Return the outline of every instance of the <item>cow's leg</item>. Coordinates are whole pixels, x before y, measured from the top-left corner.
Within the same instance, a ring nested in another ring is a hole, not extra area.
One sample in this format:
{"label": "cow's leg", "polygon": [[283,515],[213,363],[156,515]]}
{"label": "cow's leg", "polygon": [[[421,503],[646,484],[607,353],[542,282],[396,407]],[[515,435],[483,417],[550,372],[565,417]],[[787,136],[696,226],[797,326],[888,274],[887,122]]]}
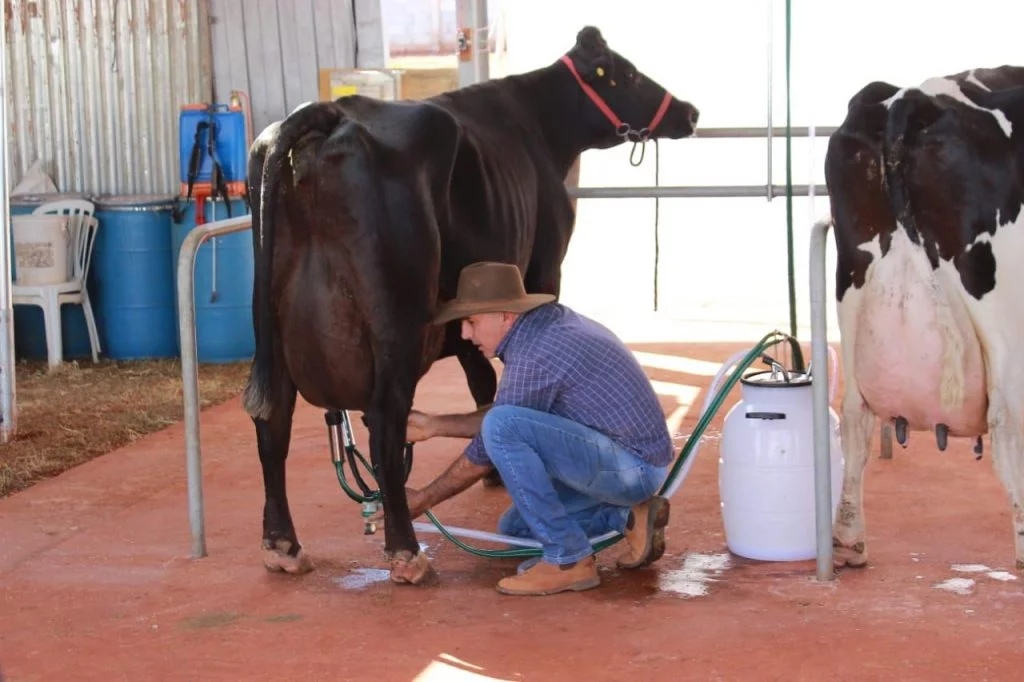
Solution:
{"label": "cow's leg", "polygon": [[[468,386],[477,408],[483,407],[492,403],[496,394],[497,384],[497,376],[494,368],[483,354],[473,345],[460,339],[458,349],[456,354],[467,379]],[[493,469],[482,479],[484,487],[494,487],[502,485],[502,481],[497,469]]]}
{"label": "cow's leg", "polygon": [[859,311],[860,291],[849,289],[838,307],[838,319],[841,331],[844,386],[842,402],[841,440],[844,459],[844,470],[842,491],[833,529],[833,562],[836,567],[848,566],[861,567],[867,563],[863,501],[863,476],[869,453],[872,435],[876,419],[874,414],[864,402],[855,378],[856,318]]}
{"label": "cow's leg", "polygon": [[[1016,568],[1024,571],[1024,427],[1022,411],[1024,407],[1024,389],[1018,389],[997,385],[990,391],[989,424],[993,462],[994,467],[1011,502],[1014,532]],[[1009,395],[1002,392],[1005,387]]]}
{"label": "cow's leg", "polygon": [[[312,570],[312,564],[299,543],[290,513],[286,491],[286,462],[289,448],[293,415],[296,399],[296,388],[285,372],[279,372],[272,389],[276,394],[273,400],[273,408],[268,420],[253,419],[256,429],[258,450],[262,468],[265,490],[265,503],[263,521],[263,561],[267,570],[301,574]],[[283,361],[279,360],[277,367],[283,367]]]}
{"label": "cow's leg", "polygon": [[876,417],[864,402],[854,382],[847,379],[842,405],[841,437],[844,459],[844,471],[842,491],[833,532],[833,562],[836,567],[848,566],[861,567],[867,563],[863,501],[863,476],[868,457]]}
{"label": "cow's leg", "polygon": [[385,551],[390,561],[392,582],[418,584],[432,572],[427,556],[421,552],[413,527],[405,491],[405,473],[404,452],[407,424],[418,374],[417,369],[422,356],[421,347],[411,348],[396,348],[374,353],[377,364],[375,375],[375,386],[371,404],[365,415],[370,437],[371,458],[380,488],[385,519]]}

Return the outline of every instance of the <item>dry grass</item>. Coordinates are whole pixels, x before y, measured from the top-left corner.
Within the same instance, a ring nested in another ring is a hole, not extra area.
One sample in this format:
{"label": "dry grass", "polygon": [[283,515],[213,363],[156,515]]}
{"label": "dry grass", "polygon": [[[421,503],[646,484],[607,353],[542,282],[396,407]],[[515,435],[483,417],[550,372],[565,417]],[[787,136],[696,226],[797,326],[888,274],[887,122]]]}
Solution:
{"label": "dry grass", "polygon": [[[133,362],[101,361],[97,366],[88,361],[70,362],[49,373],[44,362],[20,362],[16,369],[17,437],[10,443],[0,446],[0,498],[177,422],[183,418],[181,366],[178,360],[137,361]],[[199,369],[201,408],[219,404],[238,395],[247,380],[249,362],[221,365],[201,365]]]}

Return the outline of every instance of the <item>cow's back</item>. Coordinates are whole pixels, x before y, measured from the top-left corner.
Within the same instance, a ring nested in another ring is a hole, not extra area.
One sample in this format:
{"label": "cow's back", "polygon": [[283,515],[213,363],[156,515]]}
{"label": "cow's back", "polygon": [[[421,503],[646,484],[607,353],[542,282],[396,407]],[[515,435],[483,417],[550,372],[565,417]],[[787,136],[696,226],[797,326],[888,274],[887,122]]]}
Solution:
{"label": "cow's back", "polygon": [[441,291],[446,296],[454,296],[458,274],[462,267],[476,261],[493,260],[516,263],[523,272],[526,289],[531,292],[558,293],[560,264],[565,254],[574,223],[574,211],[564,183],[565,169],[559,169],[534,112],[516,94],[511,81],[495,81],[440,95],[430,100],[451,113],[460,126],[461,136],[450,188],[452,220],[444,238]]}

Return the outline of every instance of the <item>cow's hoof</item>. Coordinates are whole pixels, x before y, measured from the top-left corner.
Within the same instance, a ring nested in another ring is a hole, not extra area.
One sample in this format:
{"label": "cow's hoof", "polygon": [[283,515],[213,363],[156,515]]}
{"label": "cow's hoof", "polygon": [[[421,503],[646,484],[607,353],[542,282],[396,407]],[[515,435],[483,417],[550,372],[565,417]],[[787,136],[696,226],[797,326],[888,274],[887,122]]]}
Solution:
{"label": "cow's hoof", "polygon": [[391,570],[390,578],[394,583],[419,585],[428,581],[435,574],[426,553],[419,552],[414,555],[406,551],[395,552],[390,562]]}
{"label": "cow's hoof", "polygon": [[868,561],[864,543],[863,541],[854,543],[850,546],[844,545],[840,540],[833,538],[833,566],[838,569],[843,567],[860,568],[866,566]]}
{"label": "cow's hoof", "polygon": [[300,575],[312,571],[314,567],[312,562],[301,547],[294,557],[289,552],[292,544],[286,540],[277,540],[263,543],[263,563],[266,569],[271,572],[283,572],[296,575]]}

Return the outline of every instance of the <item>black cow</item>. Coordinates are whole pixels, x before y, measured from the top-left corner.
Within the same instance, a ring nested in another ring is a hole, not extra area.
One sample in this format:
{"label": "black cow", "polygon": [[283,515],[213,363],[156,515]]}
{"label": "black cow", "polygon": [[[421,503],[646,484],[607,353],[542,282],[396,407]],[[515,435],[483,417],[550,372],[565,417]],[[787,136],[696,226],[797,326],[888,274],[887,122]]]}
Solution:
{"label": "black cow", "polygon": [[836,290],[845,379],[841,424],[845,466],[843,490],[834,528],[835,564],[862,567],[867,561],[862,501],[863,475],[876,416],[895,421],[897,439],[905,446],[908,428],[933,431],[941,451],[950,435],[977,439],[976,452],[981,457],[981,434],[990,433],[995,468],[1012,501],[1017,568],[1024,568],[1024,362],[1018,345],[1024,334],[1024,105],[1024,68],[1006,66],[995,69],[980,69],[928,80],[918,88],[901,89],[887,83],[872,82],[851,99],[845,121],[829,142],[825,165],[837,248]]}
{"label": "black cow", "polygon": [[403,452],[406,424],[418,380],[437,358],[458,355],[477,404],[490,404],[496,388],[493,368],[473,346],[461,340],[458,322],[439,329],[429,323],[438,305],[454,297],[460,269],[482,259],[518,264],[529,292],[559,293],[560,269],[574,224],[574,214],[563,178],[582,151],[655,137],[683,138],[694,134],[698,109],[673,97],[609,47],[596,28],[585,27],[567,56],[545,68],[464,88],[417,102],[386,102],[356,95],[302,107],[267,129],[253,145],[249,165],[255,257],[254,316],[256,352],[243,402],[254,421],[265,486],[263,545],[267,569],[301,573],[312,568],[298,542],[286,499],[285,466],[297,390],[309,403],[328,410],[361,410],[369,431],[370,459],[378,474],[385,516],[385,543],[394,581],[418,583],[430,569],[413,532],[404,489]]}

